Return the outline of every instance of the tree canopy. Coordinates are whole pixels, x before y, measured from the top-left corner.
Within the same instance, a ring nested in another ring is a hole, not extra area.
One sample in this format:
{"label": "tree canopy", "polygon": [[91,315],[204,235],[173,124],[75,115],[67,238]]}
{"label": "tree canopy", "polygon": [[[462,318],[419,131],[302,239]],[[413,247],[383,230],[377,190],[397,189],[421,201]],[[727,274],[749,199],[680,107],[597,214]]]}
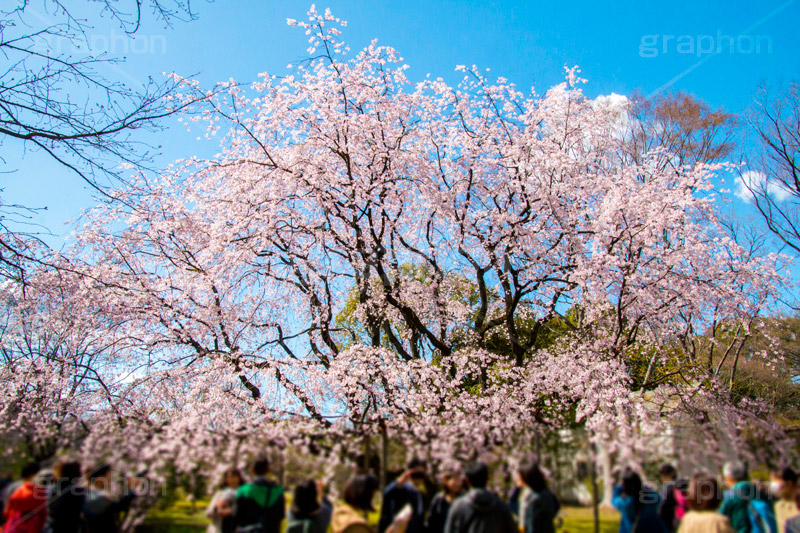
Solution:
{"label": "tree canopy", "polygon": [[289,444],[334,456],[384,433],[440,464],[530,444],[530,436],[543,428],[586,426],[592,439],[615,443],[623,457],[643,450],[673,424],[691,424],[700,440],[713,434],[747,455],[752,434],[772,444],[759,452],[784,454],[788,442],[766,403],[757,397],[730,394],[745,344],[761,327],[785,287],[781,255],[751,253],[732,238],[717,214],[721,198],[713,188],[718,156],[689,157],[684,143],[649,143],[632,158],[628,104],[587,99],[577,67],[566,70],[564,82],[539,95],[523,92],[504,79],[489,81],[477,67],[460,67],[464,80],[454,88],[438,78],[412,84],[398,51],[375,42],[353,55],[339,35],[344,21],[312,9],[307,22],[289,21],[310,35],[309,57],[285,76],[265,75],[248,90],[232,82],[194,120],[211,135],[221,133],[220,153],[213,159],[187,158],[156,178],[140,172],[89,213],[71,251],[38,268],[24,299],[15,283],[6,284],[2,415],[32,442],[46,434],[122,460],[173,461],[188,471],[197,457],[233,459],[245,448]]}

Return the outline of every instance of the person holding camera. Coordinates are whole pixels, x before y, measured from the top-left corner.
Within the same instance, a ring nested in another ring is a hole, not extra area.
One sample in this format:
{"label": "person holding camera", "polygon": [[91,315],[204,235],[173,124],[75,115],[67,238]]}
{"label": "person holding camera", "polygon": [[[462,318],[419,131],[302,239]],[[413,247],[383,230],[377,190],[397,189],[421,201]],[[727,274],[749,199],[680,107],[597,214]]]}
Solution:
{"label": "person holding camera", "polygon": [[415,458],[410,461],[404,473],[397,479],[388,485],[384,491],[379,524],[379,533],[384,533],[391,525],[397,514],[407,505],[411,506],[412,514],[407,529],[407,533],[423,533],[425,510],[425,494],[427,490],[426,475],[426,462]]}

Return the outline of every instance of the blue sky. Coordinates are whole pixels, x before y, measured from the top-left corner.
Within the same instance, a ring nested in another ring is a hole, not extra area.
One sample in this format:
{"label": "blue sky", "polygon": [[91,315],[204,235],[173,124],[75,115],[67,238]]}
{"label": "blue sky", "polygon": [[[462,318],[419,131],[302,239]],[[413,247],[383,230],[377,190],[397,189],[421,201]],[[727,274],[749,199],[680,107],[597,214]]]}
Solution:
{"label": "blue sky", "polygon": [[[506,77],[523,89],[534,85],[539,94],[562,79],[564,65],[579,65],[590,84],[584,89],[591,96],[610,93],[629,94],[636,89],[647,95],[671,83],[670,90],[685,90],[713,105],[737,113],[747,108],[760,82],[775,84],[800,77],[800,33],[795,29],[800,17],[800,0],[703,2],[694,1],[552,2],[523,1],[493,2],[438,0],[395,2],[345,0],[316,3],[319,10],[330,7],[335,15],[349,21],[343,37],[355,52],[374,38],[399,50],[410,67],[408,74],[415,81],[429,73],[455,83],[459,77],[453,70],[458,63],[490,68],[493,75]],[[87,34],[91,50],[126,57],[126,61],[106,74],[131,84],[172,71],[185,75],[196,74],[203,85],[233,78],[241,82],[254,81],[259,73],[285,74],[287,64],[304,57],[307,44],[303,31],[286,26],[286,18],[303,19],[311,2],[295,1],[217,0],[213,2],[193,2],[200,20],[166,29],[152,20],[147,20],[133,41],[104,18]],[[17,169],[13,174],[0,174],[4,201],[49,209],[36,218],[58,236],[66,233],[62,223],[92,203],[91,194],[79,179],[35,152],[21,153],[19,144],[3,144],[4,170]],[[162,146],[163,162],[216,149],[212,142],[196,140],[177,125],[151,141]],[[748,208],[737,199],[734,206],[746,213]],[[96,12],[85,12],[96,20]],[[48,238],[53,245],[61,239]]]}

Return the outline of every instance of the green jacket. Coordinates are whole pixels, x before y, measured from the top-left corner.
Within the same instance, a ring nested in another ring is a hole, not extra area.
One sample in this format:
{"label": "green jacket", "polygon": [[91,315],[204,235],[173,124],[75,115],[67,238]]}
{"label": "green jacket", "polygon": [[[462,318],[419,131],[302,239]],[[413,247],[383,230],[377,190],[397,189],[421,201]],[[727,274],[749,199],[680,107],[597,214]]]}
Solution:
{"label": "green jacket", "polygon": [[235,522],[238,527],[251,526],[261,524],[263,533],[279,533],[281,529],[281,523],[285,516],[285,500],[283,487],[264,478],[258,478],[251,483],[241,486],[238,490],[236,496],[236,503]]}
{"label": "green jacket", "polygon": [[749,510],[750,502],[757,497],[757,489],[750,481],[743,481],[735,484],[732,489],[726,492],[723,502],[720,508],[720,513],[729,517],[733,528],[738,533],[751,533],[752,528]]}

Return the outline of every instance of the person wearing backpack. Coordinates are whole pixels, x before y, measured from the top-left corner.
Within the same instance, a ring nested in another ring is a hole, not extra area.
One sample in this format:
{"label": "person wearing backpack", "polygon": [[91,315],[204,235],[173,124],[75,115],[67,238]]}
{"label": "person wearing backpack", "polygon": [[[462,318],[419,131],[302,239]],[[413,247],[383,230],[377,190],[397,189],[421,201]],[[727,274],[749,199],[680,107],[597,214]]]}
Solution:
{"label": "person wearing backpack", "polygon": [[726,493],[719,512],[729,517],[733,529],[738,533],[777,533],[777,528],[771,502],[766,500],[764,491],[759,491],[755,484],[748,480],[747,466],[738,461],[728,461],[723,468],[723,475],[726,483],[730,488]]}
{"label": "person wearing backpack", "polygon": [[285,500],[284,489],[279,485],[266,477],[269,472],[269,459],[265,456],[258,456],[253,463],[251,469],[254,478],[251,482],[239,487],[236,494],[235,519],[238,533],[281,533],[281,524],[285,516]]}
{"label": "person wearing backpack", "polygon": [[329,502],[321,497],[322,496],[319,484],[314,479],[308,479],[299,483],[295,488],[291,507],[288,514],[288,524],[285,533],[326,533],[330,523],[333,509]]}

